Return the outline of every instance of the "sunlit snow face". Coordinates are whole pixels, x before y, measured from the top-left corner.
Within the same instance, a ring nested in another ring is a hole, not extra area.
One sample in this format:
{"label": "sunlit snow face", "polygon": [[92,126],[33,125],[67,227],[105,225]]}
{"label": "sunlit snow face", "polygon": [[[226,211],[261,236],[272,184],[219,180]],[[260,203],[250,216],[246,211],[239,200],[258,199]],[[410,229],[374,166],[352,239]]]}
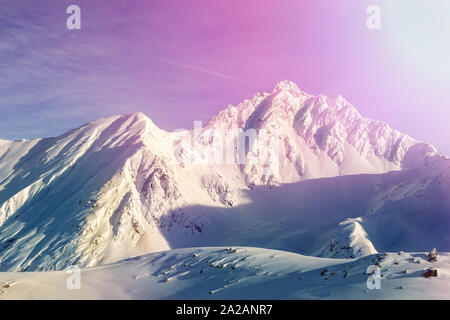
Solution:
{"label": "sunlit snow face", "polygon": [[388,35],[394,49],[392,53],[399,56],[409,66],[416,76],[428,77],[434,79],[438,78],[446,81],[450,80],[450,1],[446,0],[434,0],[430,1],[416,0],[402,0],[398,1],[385,1],[382,12],[383,12]]}

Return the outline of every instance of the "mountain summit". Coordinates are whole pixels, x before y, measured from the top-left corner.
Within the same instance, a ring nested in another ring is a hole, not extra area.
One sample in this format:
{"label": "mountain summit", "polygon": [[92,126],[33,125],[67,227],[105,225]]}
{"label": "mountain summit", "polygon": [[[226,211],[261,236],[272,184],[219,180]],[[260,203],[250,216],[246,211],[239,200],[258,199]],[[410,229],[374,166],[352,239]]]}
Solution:
{"label": "mountain summit", "polygon": [[164,132],[142,113],[109,117],[92,122],[54,138],[17,141],[0,140],[0,271],[63,269],[71,265],[94,266],[165,249],[199,245],[251,245],[333,257],[353,257],[385,250],[426,250],[432,247],[450,250],[449,221],[450,160],[436,151],[431,145],[419,142],[379,121],[365,118],[343,97],[314,96],[301,91],[295,83],[283,80],[271,93],[258,94],[236,106],[229,106],[212,118],[204,128],[187,132]]}

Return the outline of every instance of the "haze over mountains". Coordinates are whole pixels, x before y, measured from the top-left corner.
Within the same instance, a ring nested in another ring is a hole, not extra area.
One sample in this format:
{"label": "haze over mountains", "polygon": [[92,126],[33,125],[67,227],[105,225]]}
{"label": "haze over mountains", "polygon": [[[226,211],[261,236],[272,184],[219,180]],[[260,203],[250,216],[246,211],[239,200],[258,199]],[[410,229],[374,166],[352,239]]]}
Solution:
{"label": "haze over mountains", "polygon": [[72,265],[92,267],[154,252],[176,248],[223,246],[245,246],[284,250],[301,254],[335,258],[354,258],[385,251],[425,251],[435,247],[442,251],[450,251],[450,159],[428,144],[418,141],[389,127],[386,123],[365,118],[343,97],[313,96],[302,91],[292,82],[284,81],[277,84],[273,92],[258,94],[236,106],[229,106],[209,121],[202,129],[185,132],[164,132],[142,113],[109,117],[92,122],[54,138],[17,141],[0,141],[0,271],[27,271],[62,270]]}

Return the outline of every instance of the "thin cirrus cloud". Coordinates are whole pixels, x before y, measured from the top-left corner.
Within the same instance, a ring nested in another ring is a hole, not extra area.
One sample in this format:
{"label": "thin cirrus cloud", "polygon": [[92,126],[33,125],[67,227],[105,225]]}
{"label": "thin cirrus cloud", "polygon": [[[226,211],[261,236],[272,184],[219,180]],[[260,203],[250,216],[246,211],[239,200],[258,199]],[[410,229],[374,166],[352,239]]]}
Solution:
{"label": "thin cirrus cloud", "polygon": [[227,79],[232,79],[232,77],[228,75],[214,71],[206,69],[201,67],[183,63],[178,62],[169,60],[164,58],[152,56],[147,56],[148,58],[153,59],[160,62],[174,65],[178,66],[182,68],[185,68],[212,75]]}

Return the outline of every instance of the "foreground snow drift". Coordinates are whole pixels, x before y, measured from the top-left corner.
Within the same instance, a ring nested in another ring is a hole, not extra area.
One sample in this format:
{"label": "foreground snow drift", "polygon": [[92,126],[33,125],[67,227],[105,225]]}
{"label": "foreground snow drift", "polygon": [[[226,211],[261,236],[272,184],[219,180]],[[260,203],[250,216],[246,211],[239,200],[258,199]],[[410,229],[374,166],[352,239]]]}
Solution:
{"label": "foreground snow drift", "polygon": [[[81,289],[68,290],[66,283],[74,273],[70,274],[63,271],[41,272],[0,273],[0,299],[197,299],[450,299],[450,253],[440,254],[437,262],[428,262],[424,253],[387,253],[371,255],[357,259],[337,259],[310,257],[282,251],[244,247],[215,247],[213,248],[194,248],[170,250],[125,260],[114,264],[82,270],[80,274]],[[377,264],[381,267],[381,289],[368,290],[366,282],[370,275],[366,274],[368,266]],[[421,275],[429,266],[438,269],[438,277],[426,279]]]}

